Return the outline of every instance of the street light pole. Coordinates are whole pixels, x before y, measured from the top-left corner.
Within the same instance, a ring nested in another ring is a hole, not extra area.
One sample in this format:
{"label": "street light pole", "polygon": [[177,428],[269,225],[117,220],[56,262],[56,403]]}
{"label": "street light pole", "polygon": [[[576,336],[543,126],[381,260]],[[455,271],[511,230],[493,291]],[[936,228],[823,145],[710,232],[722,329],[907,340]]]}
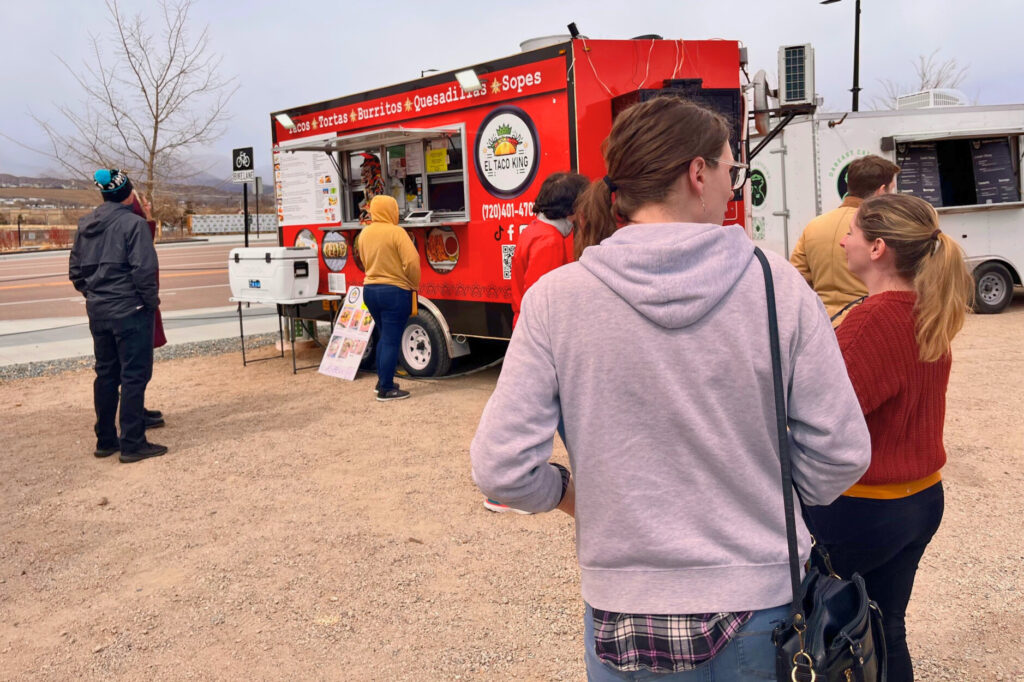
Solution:
{"label": "street light pole", "polygon": [[859,109],[859,92],[861,89],[859,86],[859,52],[860,30],[860,21],[861,7],[860,0],[855,0],[855,25],[854,48],[853,82],[852,93],[852,111],[856,113]]}
{"label": "street light pole", "polygon": [[[855,112],[859,111],[859,93],[861,89],[859,86],[859,52],[861,3],[860,0],[855,0],[855,22],[854,45],[853,70],[852,105],[852,111]],[[825,5],[839,2],[842,0],[821,0],[819,3]]]}

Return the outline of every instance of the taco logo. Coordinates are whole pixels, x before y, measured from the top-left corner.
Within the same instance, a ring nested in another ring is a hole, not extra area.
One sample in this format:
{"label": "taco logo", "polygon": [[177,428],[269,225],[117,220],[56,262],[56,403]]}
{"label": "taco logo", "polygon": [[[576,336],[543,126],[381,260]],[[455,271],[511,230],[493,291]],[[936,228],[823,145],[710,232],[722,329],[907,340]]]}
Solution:
{"label": "taco logo", "polygon": [[478,130],[475,147],[477,176],[489,194],[503,198],[512,198],[521,194],[527,189],[536,175],[540,152],[538,137],[534,124],[526,112],[514,106],[503,106],[495,109],[486,116]]}
{"label": "taco logo", "polygon": [[523,143],[522,136],[512,130],[511,125],[505,124],[499,126],[496,130],[496,134],[487,141],[486,145],[494,156],[501,156],[514,155],[518,146]]}

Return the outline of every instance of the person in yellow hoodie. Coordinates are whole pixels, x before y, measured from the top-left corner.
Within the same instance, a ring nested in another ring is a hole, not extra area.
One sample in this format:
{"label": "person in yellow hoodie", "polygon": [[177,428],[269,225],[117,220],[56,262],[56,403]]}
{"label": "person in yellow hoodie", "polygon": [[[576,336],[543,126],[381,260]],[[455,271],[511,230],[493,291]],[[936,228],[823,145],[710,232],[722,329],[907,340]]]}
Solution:
{"label": "person in yellow hoodie", "polygon": [[876,155],[869,155],[856,160],[850,164],[847,178],[848,191],[839,207],[816,218],[808,224],[798,241],[790,257],[790,261],[820,297],[834,326],[838,326],[850,308],[867,296],[867,289],[861,280],[851,273],[847,265],[846,253],[839,243],[849,232],[851,221],[861,203],[868,197],[894,192],[896,175],[900,169],[897,165]]}
{"label": "person in yellow hoodie", "polygon": [[399,212],[396,200],[387,194],[372,197],[369,206],[371,222],[360,233],[354,242],[365,272],[363,291],[364,301],[379,330],[377,350],[377,370],[378,378],[376,399],[383,402],[408,398],[410,393],[401,389],[394,381],[401,336],[412,309],[414,292],[419,288],[421,274],[419,255],[408,233],[398,225]]}

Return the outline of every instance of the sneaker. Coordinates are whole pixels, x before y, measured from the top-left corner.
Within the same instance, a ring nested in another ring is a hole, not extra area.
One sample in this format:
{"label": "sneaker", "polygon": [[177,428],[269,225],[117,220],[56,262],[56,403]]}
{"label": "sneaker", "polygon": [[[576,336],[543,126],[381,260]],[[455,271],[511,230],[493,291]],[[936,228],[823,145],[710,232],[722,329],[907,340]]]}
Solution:
{"label": "sneaker", "polygon": [[392,388],[386,392],[378,391],[376,399],[378,401],[384,402],[405,399],[410,397],[410,392],[396,388]]}
{"label": "sneaker", "polygon": [[135,451],[122,451],[118,461],[124,463],[134,463],[149,458],[164,455],[169,449],[165,446],[147,442]]}
{"label": "sneaker", "polygon": [[98,458],[103,458],[111,456],[119,452],[119,446],[113,446],[115,447],[105,448],[97,447],[94,452],[94,456]]}
{"label": "sneaker", "polygon": [[158,410],[154,410],[144,409],[144,416],[148,419],[162,419],[163,417],[162,412]]}
{"label": "sneaker", "polygon": [[[374,393],[379,393],[380,389],[380,383],[379,381],[375,384],[374,389]],[[401,388],[397,382],[393,382],[395,390]]]}
{"label": "sneaker", "polygon": [[499,513],[512,512],[524,515],[532,515],[532,512],[516,509],[486,497],[483,506],[490,511]]}

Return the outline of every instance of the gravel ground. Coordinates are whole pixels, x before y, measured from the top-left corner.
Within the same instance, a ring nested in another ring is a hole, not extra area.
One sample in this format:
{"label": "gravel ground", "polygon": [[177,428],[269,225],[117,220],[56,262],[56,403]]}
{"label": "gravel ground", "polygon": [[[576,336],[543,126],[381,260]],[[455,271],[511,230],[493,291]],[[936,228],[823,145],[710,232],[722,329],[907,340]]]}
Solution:
{"label": "gravel ground", "polygon": [[[402,381],[414,398],[385,405],[372,400],[373,376],[346,383],[309,371],[293,376],[288,358],[243,368],[238,352],[199,356],[219,347],[203,345],[158,362],[147,402],[166,414],[167,427],[150,435],[171,448],[168,456],[132,465],[92,457],[91,370],[30,370],[0,385],[7,448],[0,458],[0,679],[86,679],[575,680],[583,679],[581,605],[571,519],[559,513],[530,516],[487,513],[470,478],[467,448],[497,375],[497,368],[445,381]],[[924,559],[907,620],[919,680],[1024,680],[1021,523],[1024,510],[1024,429],[1017,402],[1024,393],[1024,300],[1004,315],[972,317],[956,343],[947,422],[946,517]],[[565,462],[565,452],[556,444],[556,461]]]}
{"label": "gravel ground", "polygon": [[[95,359],[91,356],[82,357],[0,366],[0,383],[20,379],[55,375],[74,370],[92,369]],[[240,340],[236,337],[170,345],[155,350],[154,357],[156,363],[180,358],[204,356],[223,353],[240,352]],[[246,350],[263,347],[278,342],[279,336],[275,333],[252,335],[246,337]]]}

